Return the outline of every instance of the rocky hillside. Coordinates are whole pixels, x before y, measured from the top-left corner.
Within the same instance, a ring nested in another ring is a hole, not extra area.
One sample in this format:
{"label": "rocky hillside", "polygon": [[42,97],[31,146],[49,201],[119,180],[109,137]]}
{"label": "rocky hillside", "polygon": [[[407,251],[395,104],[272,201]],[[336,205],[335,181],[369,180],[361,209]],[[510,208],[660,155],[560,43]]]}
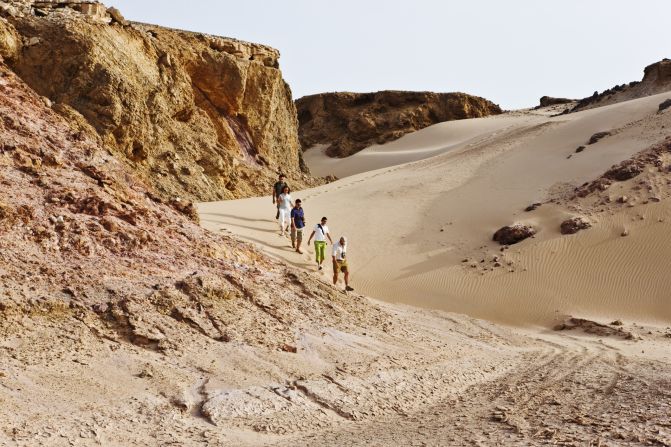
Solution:
{"label": "rocky hillside", "polygon": [[296,101],[299,121],[299,135],[302,148],[306,150],[317,144],[327,144],[327,154],[334,157],[346,157],[374,144],[382,144],[399,138],[404,135],[440,122],[460,119],[482,117],[502,112],[499,106],[485,99],[461,93],[447,93],[388,91],[382,91],[374,93],[327,93],[302,97]]}
{"label": "rocky hillside", "polygon": [[592,96],[582,99],[578,103],[571,111],[578,111],[598,107],[665,92],[671,90],[671,59],[665,59],[647,66],[644,70],[644,75],[642,80],[616,86],[601,92],[595,91]]}
{"label": "rocky hillside", "polygon": [[265,193],[278,171],[285,172],[295,186],[312,182],[301,164],[295,109],[290,90],[278,67],[279,52],[266,46],[213,36],[127,22],[118,11],[95,2],[20,0],[0,3],[0,54],[15,73],[43,97],[43,101],[83,134],[91,137],[129,167],[164,199],[179,197],[199,201],[235,198]]}

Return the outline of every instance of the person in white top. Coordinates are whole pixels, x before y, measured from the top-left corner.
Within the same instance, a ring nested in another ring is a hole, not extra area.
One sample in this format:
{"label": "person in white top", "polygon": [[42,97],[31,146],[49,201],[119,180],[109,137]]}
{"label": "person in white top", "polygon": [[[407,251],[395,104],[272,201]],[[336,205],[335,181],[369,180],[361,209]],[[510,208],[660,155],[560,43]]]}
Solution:
{"label": "person in white top", "polygon": [[318,270],[322,270],[322,263],[325,258],[326,238],[333,244],[329,231],[327,224],[327,217],[322,217],[321,222],[315,226],[307,242],[308,246],[314,236],[315,240],[314,244],[315,248],[316,261],[318,266]]}
{"label": "person in white top", "polygon": [[279,208],[279,215],[280,235],[283,236],[288,233],[289,226],[291,219],[290,214],[291,210],[294,206],[292,202],[292,198],[290,194],[290,188],[285,185],[281,193],[278,198]]}
{"label": "person in white top", "polygon": [[347,241],[345,236],[341,236],[338,242],[334,244],[332,252],[333,264],[333,285],[337,284],[339,272],[344,272],[345,291],[353,291],[354,289],[349,286],[349,271],[346,257],[347,245]]}

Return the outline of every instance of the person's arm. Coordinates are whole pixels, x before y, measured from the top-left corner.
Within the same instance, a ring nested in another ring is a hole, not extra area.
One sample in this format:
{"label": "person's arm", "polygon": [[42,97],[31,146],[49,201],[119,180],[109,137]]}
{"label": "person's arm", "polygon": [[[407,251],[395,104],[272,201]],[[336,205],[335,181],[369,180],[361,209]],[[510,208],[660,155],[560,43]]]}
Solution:
{"label": "person's arm", "polygon": [[315,235],[315,231],[313,230],[308,240],[307,244],[310,244],[310,242],[314,236]]}
{"label": "person's arm", "polygon": [[326,234],[326,235],[333,246],[333,242],[330,235],[330,232]]}
{"label": "person's arm", "polygon": [[290,214],[290,221],[291,229],[295,229],[295,213],[293,209],[292,210]]}
{"label": "person's arm", "polygon": [[274,186],[273,184],[272,191],[272,201],[274,205],[276,201],[276,191]]}

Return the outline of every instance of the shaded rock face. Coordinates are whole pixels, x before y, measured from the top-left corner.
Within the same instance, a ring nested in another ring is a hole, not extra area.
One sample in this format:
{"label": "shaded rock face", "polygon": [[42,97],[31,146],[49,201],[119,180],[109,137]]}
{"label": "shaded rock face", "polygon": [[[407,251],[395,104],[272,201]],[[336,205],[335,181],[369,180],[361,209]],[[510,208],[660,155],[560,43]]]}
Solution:
{"label": "shaded rock face", "polygon": [[581,230],[587,229],[591,227],[591,223],[583,217],[573,217],[566,220],[562,222],[560,226],[560,230],[561,234],[574,234]]}
{"label": "shaded rock face", "polygon": [[661,93],[671,90],[671,59],[665,59],[647,66],[644,70],[643,80],[615,86],[600,93],[596,90],[592,96],[580,100],[571,111],[577,111],[611,104]]}
{"label": "shaded rock face", "polygon": [[515,244],[534,235],[537,231],[534,228],[528,225],[519,224],[515,224],[510,226],[505,226],[496,231],[493,236],[493,240],[500,243],[502,245],[510,245]]}
{"label": "shaded rock face", "polygon": [[440,122],[468,118],[482,117],[503,112],[499,106],[485,99],[461,93],[445,93],[390,91],[382,91],[374,93],[327,93],[302,97],[296,101],[299,123],[299,135],[302,148],[306,150],[317,144],[328,144],[327,155],[334,157],[346,157],[374,144],[382,144],[399,138],[404,135]]}
{"label": "shaded rock face", "polygon": [[37,8],[15,3],[15,11],[4,12],[5,20],[0,25],[0,51],[13,70],[38,93],[51,101],[54,109],[80,131],[95,138],[114,155],[128,165],[164,199],[179,197],[199,201],[236,198],[266,193],[280,171],[287,175],[293,187],[305,186],[313,182],[301,166],[295,107],[289,89],[278,67],[279,52],[266,46],[229,39],[141,24],[128,24],[117,10],[91,10],[75,1],[71,7],[46,8],[36,17]]}

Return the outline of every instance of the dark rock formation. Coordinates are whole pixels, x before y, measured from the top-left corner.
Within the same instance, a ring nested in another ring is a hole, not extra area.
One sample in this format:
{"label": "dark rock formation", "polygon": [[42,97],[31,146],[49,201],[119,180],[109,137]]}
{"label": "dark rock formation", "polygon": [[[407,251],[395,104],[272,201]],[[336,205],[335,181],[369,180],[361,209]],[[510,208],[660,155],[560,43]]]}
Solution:
{"label": "dark rock formation", "polygon": [[591,227],[591,223],[583,217],[574,217],[566,220],[561,223],[560,228],[561,234],[574,234],[581,230],[587,229]]}
{"label": "dark rock formation", "polygon": [[671,107],[671,98],[669,99],[668,99],[659,104],[658,111],[659,112],[661,112],[670,107]]}
{"label": "dark rock formation", "polygon": [[644,75],[642,81],[636,81],[625,84],[618,85],[602,92],[595,91],[593,95],[579,101],[571,111],[577,111],[611,104],[661,93],[671,90],[671,59],[665,59],[647,66],[644,70]]}
{"label": "dark rock formation", "polygon": [[327,93],[303,97],[296,101],[299,123],[299,138],[304,151],[317,144],[328,144],[327,154],[334,157],[343,157],[351,155],[373,144],[382,144],[399,138],[404,135],[440,122],[459,119],[480,117],[502,113],[500,107],[485,99],[461,93],[446,93],[391,91],[382,91],[374,93]]}
{"label": "dark rock formation", "polygon": [[[592,135],[589,140],[587,144],[589,145],[597,143],[600,140],[607,136],[611,136],[611,132],[605,131],[601,131],[603,132],[598,132]],[[576,150],[576,152],[581,152],[577,150]]]}
{"label": "dark rock formation", "polygon": [[539,107],[548,107],[548,106],[564,104],[573,102],[576,100],[565,98],[560,98],[545,96],[544,96],[540,98],[540,103]]}
{"label": "dark rock formation", "polygon": [[638,162],[634,160],[627,160],[608,170],[604,175],[604,177],[611,180],[620,181],[625,181],[635,177],[639,175],[643,171],[644,167],[643,163]]}
{"label": "dark rock formation", "polygon": [[541,206],[542,206],[542,203],[538,202],[536,202],[526,207],[524,211],[526,212],[530,212],[535,210]]}
{"label": "dark rock formation", "polygon": [[496,231],[493,236],[493,240],[500,243],[502,245],[510,245],[515,244],[534,235],[536,231],[532,226],[520,224],[515,224],[510,226],[505,226]]}

